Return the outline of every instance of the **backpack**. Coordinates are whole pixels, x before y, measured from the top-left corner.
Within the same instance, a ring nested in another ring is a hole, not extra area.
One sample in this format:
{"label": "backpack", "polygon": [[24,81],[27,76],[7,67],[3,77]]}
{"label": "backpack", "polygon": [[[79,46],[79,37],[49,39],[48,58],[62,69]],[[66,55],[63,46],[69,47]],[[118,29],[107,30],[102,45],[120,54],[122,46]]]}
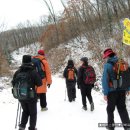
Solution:
{"label": "backpack", "polygon": [[12,81],[13,83],[12,93],[14,97],[15,98],[21,100],[26,100],[33,99],[35,96],[35,91],[32,87],[32,83],[31,79],[30,74],[29,72],[19,72],[16,76],[14,80]]}
{"label": "backpack", "polygon": [[90,85],[95,83],[96,81],[96,74],[93,67],[89,65],[86,67],[84,67],[84,71],[83,78],[84,83],[88,85],[89,83]]}
{"label": "backpack", "polygon": [[32,61],[34,65],[36,70],[39,74],[41,78],[42,79],[46,77],[45,72],[42,67],[43,66],[44,68],[44,65],[40,59],[38,58],[33,58]]}
{"label": "backpack", "polygon": [[68,68],[67,72],[68,76],[67,74],[67,80],[70,81],[74,81],[75,77],[73,76],[75,76],[74,72],[75,74],[74,69],[75,68]]}
{"label": "backpack", "polygon": [[128,63],[123,60],[119,60],[121,61],[117,61],[115,64],[109,63],[113,65],[113,69],[115,76],[115,78],[112,82],[111,80],[109,81],[110,87],[112,87],[116,89],[117,88],[128,89],[126,88],[130,87],[130,68],[128,67]]}

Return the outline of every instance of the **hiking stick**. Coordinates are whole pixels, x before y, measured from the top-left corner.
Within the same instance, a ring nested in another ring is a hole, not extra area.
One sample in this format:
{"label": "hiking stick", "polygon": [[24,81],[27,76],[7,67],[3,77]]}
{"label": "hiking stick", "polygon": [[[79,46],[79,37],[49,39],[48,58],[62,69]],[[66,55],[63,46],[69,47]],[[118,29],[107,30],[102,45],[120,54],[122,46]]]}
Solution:
{"label": "hiking stick", "polygon": [[18,103],[17,112],[15,125],[15,130],[17,127],[17,122],[18,118],[19,108],[20,106],[18,101]]}
{"label": "hiking stick", "polygon": [[65,97],[64,101],[66,101],[66,87],[65,90]]}
{"label": "hiking stick", "polygon": [[19,123],[18,124],[22,123],[21,122],[21,104],[20,106],[19,117]]}
{"label": "hiking stick", "polygon": [[117,75],[117,79],[121,78],[119,76],[120,72],[120,68],[122,57],[123,45],[123,41],[122,43],[119,54],[119,65]]}

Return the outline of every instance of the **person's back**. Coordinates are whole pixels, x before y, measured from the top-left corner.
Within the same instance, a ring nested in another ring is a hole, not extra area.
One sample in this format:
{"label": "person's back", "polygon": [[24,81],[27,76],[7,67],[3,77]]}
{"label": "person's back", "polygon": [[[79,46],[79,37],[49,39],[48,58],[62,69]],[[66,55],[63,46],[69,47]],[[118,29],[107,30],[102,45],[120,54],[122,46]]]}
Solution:
{"label": "person's back", "polygon": [[64,68],[63,76],[66,80],[66,85],[67,89],[68,99],[70,102],[75,101],[76,95],[76,87],[75,89],[76,84],[77,70],[74,66],[74,64],[73,60],[69,59],[71,60],[68,60],[68,63],[65,69]]}
{"label": "person's back", "polygon": [[27,72],[30,80],[31,88],[32,88],[34,93],[33,98],[32,97],[26,100],[21,99],[19,100],[21,104],[23,111],[20,125],[19,126],[19,130],[24,130],[26,126],[27,120],[28,122],[28,118],[30,115],[30,123],[29,130],[35,130],[36,123],[37,117],[37,102],[36,87],[37,85],[37,87],[42,85],[42,81],[39,75],[35,70],[33,64],[31,62],[31,56],[27,55],[24,55],[23,58],[22,64],[20,68],[15,73],[13,77],[12,84],[14,87],[17,79],[17,75],[18,77],[20,73],[24,73],[26,74]]}
{"label": "person's back", "polygon": [[106,62],[104,65],[104,71],[103,69],[102,83],[104,97],[104,100],[107,101],[107,109],[108,123],[108,127],[106,127],[110,130],[114,130],[114,111],[116,106],[119,113],[121,120],[123,124],[126,124],[124,127],[125,130],[130,130],[130,127],[128,126],[127,125],[130,125],[130,122],[128,114],[126,107],[125,101],[126,95],[126,91],[129,90],[130,90],[130,88],[126,89],[127,88],[120,88],[116,81],[117,81],[117,75],[114,70],[113,67],[117,62],[118,61],[118,57],[117,57],[115,52],[110,48],[109,48],[104,51],[103,58],[104,60],[105,58]]}
{"label": "person's back", "polygon": [[[44,74],[43,73],[44,76],[43,77],[41,76],[42,78],[42,86],[37,89],[37,93],[40,99],[41,112],[42,111],[48,110],[47,106],[47,102],[46,97],[47,87],[50,88],[50,86],[52,83],[51,70],[49,66],[49,64],[45,56],[44,51],[45,50],[40,50],[39,49],[38,54],[39,55],[32,57],[35,58],[39,59],[41,63],[41,67]],[[39,73],[38,71],[39,75],[40,75],[42,74]]]}
{"label": "person's back", "polygon": [[[78,89],[82,90],[81,91],[82,101],[83,107],[81,107],[85,110],[87,110],[87,106],[86,95],[88,99],[89,100],[91,112],[92,111],[94,110],[94,104],[93,99],[91,93],[93,86],[94,88],[94,83],[96,79],[96,78],[95,72],[92,66],[88,65],[88,59],[87,57],[83,57],[79,60],[81,61],[81,65],[78,70],[78,77],[77,81]],[[93,72],[92,77],[88,77],[87,73],[90,73],[88,72],[90,71],[86,72],[88,70],[92,70],[89,72]]]}

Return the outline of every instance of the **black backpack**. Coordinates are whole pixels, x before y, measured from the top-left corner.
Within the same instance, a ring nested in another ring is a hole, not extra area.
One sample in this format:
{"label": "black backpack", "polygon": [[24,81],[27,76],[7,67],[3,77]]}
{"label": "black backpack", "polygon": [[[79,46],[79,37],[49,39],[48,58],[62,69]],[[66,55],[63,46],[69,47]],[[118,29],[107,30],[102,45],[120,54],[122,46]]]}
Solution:
{"label": "black backpack", "polygon": [[13,80],[12,83],[13,84],[12,93],[14,97],[15,98],[19,100],[27,100],[35,98],[36,94],[36,93],[33,87],[31,79],[30,72],[19,72]]}
{"label": "black backpack", "polygon": [[84,68],[84,72],[83,77],[84,84],[90,85],[95,83],[96,81],[96,74],[93,67],[89,65],[86,67],[82,67]]}
{"label": "black backpack", "polygon": [[46,77],[45,71],[43,71],[42,66],[43,65],[44,67],[44,65],[40,59],[38,58],[34,58],[33,57],[32,62],[34,65],[36,70],[39,74],[41,78],[42,79]]}

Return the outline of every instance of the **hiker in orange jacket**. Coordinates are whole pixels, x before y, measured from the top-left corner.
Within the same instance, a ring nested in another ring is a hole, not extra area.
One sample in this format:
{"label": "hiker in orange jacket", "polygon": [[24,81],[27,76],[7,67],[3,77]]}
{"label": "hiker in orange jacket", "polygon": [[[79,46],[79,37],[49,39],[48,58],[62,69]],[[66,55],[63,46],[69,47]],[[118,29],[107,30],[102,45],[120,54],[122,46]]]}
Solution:
{"label": "hiker in orange jacket", "polygon": [[50,88],[51,83],[52,85],[51,71],[48,63],[45,56],[44,50],[39,50],[38,53],[38,55],[33,57],[33,58],[37,58],[40,59],[41,63],[42,69],[45,73],[45,76],[42,80],[43,85],[42,86],[37,88],[37,93],[40,99],[41,112],[42,111],[48,110],[47,105],[46,97],[47,87]]}

